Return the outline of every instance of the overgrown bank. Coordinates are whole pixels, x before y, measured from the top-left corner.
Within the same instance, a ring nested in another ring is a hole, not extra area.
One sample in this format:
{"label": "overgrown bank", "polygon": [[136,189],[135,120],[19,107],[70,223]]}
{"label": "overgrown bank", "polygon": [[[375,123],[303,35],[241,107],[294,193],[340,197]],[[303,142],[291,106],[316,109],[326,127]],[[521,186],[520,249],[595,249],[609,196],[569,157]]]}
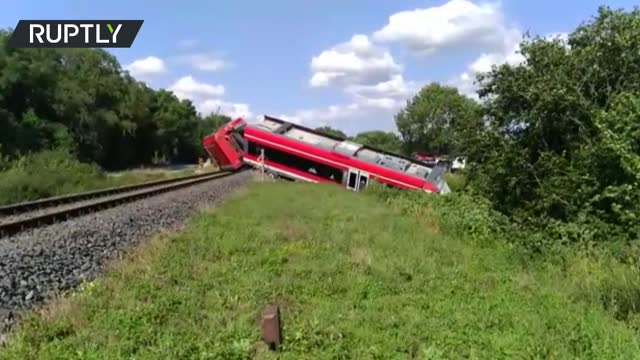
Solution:
{"label": "overgrown bank", "polygon": [[96,165],[80,162],[71,154],[63,150],[55,150],[36,153],[11,161],[0,159],[0,205],[32,200],[65,194],[132,184],[191,174],[189,171],[176,172],[126,171],[120,176],[114,177],[108,176],[106,172]]}
{"label": "overgrown bank", "polygon": [[275,183],[257,184],[214,211],[198,216],[184,233],[155,239],[100,281],[86,285],[79,295],[52,306],[41,316],[34,316],[24,322],[0,358],[19,359],[51,356],[73,358],[222,358],[229,359],[276,358],[261,346],[256,317],[263,306],[274,301],[282,306],[285,338],[282,358],[451,358],[635,358],[640,351],[638,317],[631,311],[625,318],[617,315],[621,310],[597,298],[611,289],[620,290],[610,301],[616,303],[639,288],[627,266],[609,257],[580,252],[563,258],[529,259],[527,250],[501,239],[487,206],[466,203],[463,197],[412,196],[408,193],[380,192],[357,194],[326,185]]}
{"label": "overgrown bank", "polygon": [[539,37],[527,39],[520,44],[522,62],[497,66],[479,77],[483,114],[481,131],[464,134],[463,138],[471,165],[468,174],[469,184],[491,203],[494,208],[509,216],[514,223],[534,227],[545,232],[545,236],[557,243],[574,242],[583,244],[591,242],[637,241],[640,237],[640,79],[640,7],[626,11],[602,7],[596,15],[569,33],[566,37]]}

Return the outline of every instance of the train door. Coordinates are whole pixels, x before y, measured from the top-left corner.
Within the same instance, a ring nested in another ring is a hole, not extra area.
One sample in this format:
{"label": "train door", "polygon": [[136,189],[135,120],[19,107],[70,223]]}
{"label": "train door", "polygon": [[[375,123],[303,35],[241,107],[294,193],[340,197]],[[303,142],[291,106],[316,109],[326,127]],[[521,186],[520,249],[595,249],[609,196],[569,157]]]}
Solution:
{"label": "train door", "polygon": [[354,191],[360,191],[365,189],[368,184],[369,180],[369,173],[350,168],[348,172],[347,181],[347,189]]}

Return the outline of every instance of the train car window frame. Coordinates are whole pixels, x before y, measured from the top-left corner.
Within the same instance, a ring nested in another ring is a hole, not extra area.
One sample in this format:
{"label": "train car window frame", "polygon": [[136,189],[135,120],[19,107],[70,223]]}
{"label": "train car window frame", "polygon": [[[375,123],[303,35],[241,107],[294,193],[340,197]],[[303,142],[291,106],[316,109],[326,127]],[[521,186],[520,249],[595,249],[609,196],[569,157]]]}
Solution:
{"label": "train car window frame", "polygon": [[264,148],[265,159],[307,173],[314,175],[335,183],[341,184],[343,180],[344,171],[340,169],[320,163],[272,148],[256,144],[252,141],[247,141],[247,153],[256,156],[260,156],[260,150]]}
{"label": "train car window frame", "polygon": [[352,191],[357,191],[358,179],[358,171],[354,169],[349,169],[348,174],[347,189],[354,190]]}
{"label": "train car window frame", "polygon": [[358,191],[365,189],[368,185],[369,181],[369,174],[367,173],[361,172],[359,173],[358,184]]}

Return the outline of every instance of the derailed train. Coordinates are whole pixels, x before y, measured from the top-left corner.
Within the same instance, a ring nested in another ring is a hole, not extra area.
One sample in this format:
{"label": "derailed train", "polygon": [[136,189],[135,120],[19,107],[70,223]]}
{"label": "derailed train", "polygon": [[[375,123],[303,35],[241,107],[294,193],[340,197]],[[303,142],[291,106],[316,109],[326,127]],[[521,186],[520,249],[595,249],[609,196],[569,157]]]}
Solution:
{"label": "derailed train", "polygon": [[437,166],[430,167],[414,159],[385,151],[326,134],[270,116],[264,116],[263,120],[256,124],[249,124],[242,118],[234,119],[203,139],[203,146],[212,159],[224,170],[237,170],[246,166],[254,167],[283,178],[319,183],[333,183],[354,191],[362,190],[373,180],[397,188],[444,194],[451,191],[443,177],[446,168]]}

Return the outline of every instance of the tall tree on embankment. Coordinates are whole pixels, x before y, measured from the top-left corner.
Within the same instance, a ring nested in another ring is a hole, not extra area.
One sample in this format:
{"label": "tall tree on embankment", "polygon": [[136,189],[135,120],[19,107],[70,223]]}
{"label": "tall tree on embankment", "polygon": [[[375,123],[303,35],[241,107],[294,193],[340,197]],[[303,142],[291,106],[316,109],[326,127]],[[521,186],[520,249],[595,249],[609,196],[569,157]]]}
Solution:
{"label": "tall tree on embankment", "polygon": [[441,85],[436,83],[427,85],[419,91],[395,117],[396,126],[401,134],[404,152],[409,153],[416,151],[421,151],[441,155],[456,155],[465,152],[468,144],[464,143],[481,127],[481,107],[477,102],[459,93],[456,88]]}
{"label": "tall tree on embankment", "polygon": [[496,208],[520,221],[546,226],[567,222],[586,225],[558,235],[568,241],[580,238],[600,239],[635,238],[640,237],[640,35],[640,12],[638,8],[628,12],[603,7],[592,20],[583,24],[569,34],[566,42],[558,38],[527,38],[520,44],[524,61],[520,64],[499,66],[480,76],[480,97],[484,101],[487,126],[481,134],[481,145],[472,149],[468,179],[471,184],[489,198]]}

